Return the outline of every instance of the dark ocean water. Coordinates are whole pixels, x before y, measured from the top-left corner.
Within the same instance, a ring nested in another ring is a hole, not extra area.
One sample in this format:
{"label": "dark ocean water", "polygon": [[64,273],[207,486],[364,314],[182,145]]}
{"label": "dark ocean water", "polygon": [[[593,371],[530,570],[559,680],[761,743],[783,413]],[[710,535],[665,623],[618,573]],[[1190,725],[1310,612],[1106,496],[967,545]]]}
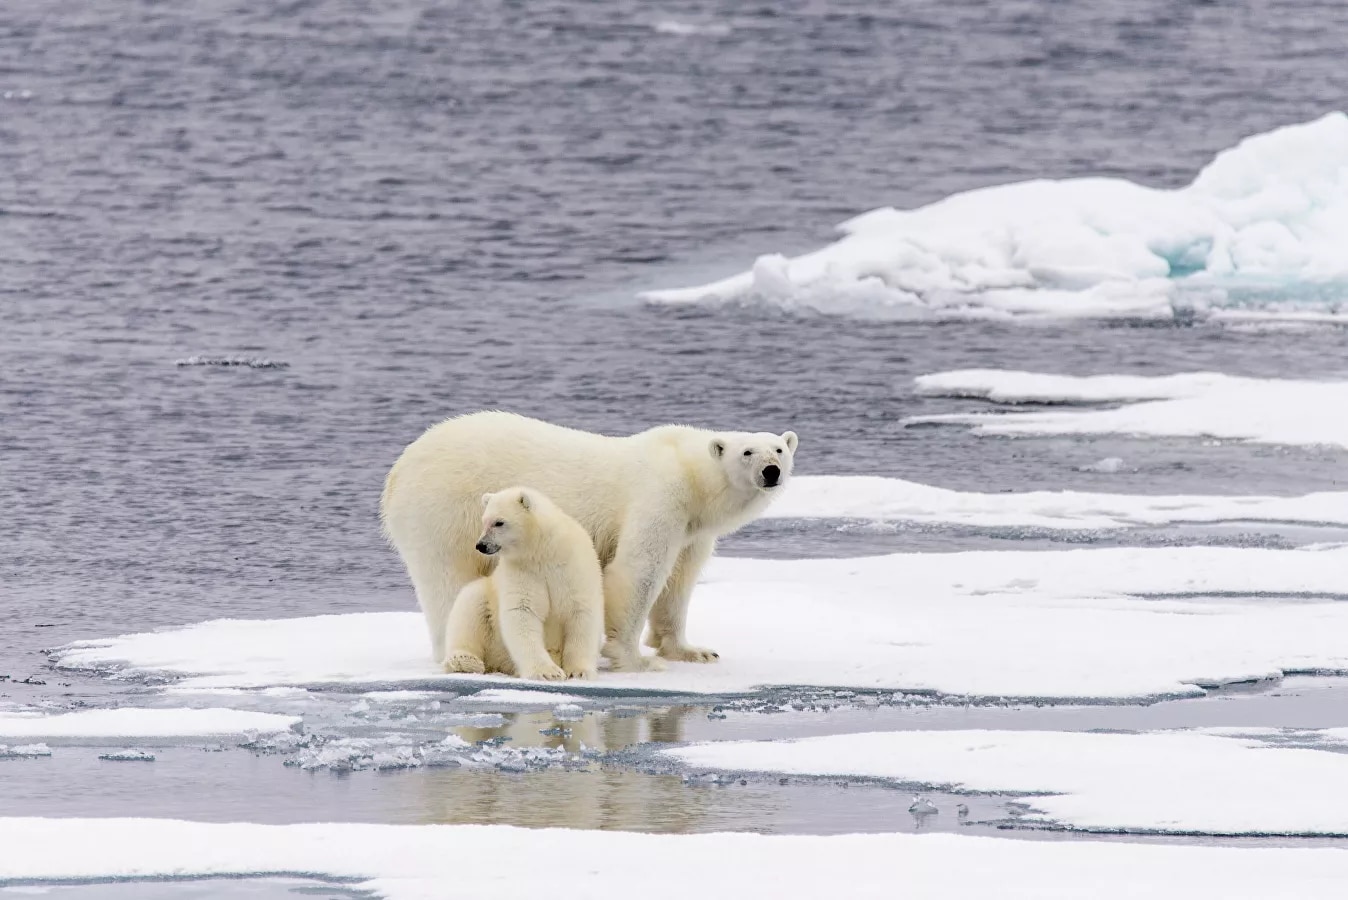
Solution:
{"label": "dark ocean water", "polygon": [[[1213,154],[1250,134],[1323,115],[1348,97],[1348,5],[1335,2],[782,2],[282,2],[9,0],[0,6],[0,646],[0,675],[43,675],[39,649],[71,640],[224,616],[255,617],[414,606],[400,566],[379,537],[375,510],[383,474],[403,446],[441,416],[494,406],[617,434],[668,421],[800,433],[799,473],[882,473],[971,491],[1061,487],[1128,492],[1299,492],[1342,485],[1342,456],[1315,450],[1118,439],[978,439],[959,429],[902,429],[903,416],[968,408],[967,402],[913,397],[914,375],[969,366],[1153,374],[1202,369],[1305,378],[1348,373],[1344,331],[1105,324],[893,323],[733,309],[662,309],[637,302],[635,292],[729,273],[756,253],[818,247],[836,221],[878,205],[916,205],[973,187],[1029,178],[1112,174],[1155,186],[1184,185]],[[0,701],[80,692],[50,685],[0,688]],[[280,367],[176,365],[192,357],[268,360]],[[1085,474],[1076,467],[1107,456],[1125,457],[1127,472]],[[902,531],[867,551],[911,547]],[[773,552],[761,533],[745,549]]]}

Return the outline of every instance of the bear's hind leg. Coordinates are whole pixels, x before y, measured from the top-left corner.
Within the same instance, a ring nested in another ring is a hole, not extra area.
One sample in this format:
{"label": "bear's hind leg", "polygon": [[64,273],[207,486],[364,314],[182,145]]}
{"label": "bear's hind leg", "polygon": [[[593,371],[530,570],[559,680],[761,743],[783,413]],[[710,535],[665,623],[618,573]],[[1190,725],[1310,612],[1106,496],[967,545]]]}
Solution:
{"label": "bear's hind leg", "polygon": [[449,673],[483,674],[486,670],[486,659],[491,638],[490,606],[493,600],[490,579],[482,578],[471,582],[461,590],[448,614],[442,638],[445,648],[443,660],[444,670]]}

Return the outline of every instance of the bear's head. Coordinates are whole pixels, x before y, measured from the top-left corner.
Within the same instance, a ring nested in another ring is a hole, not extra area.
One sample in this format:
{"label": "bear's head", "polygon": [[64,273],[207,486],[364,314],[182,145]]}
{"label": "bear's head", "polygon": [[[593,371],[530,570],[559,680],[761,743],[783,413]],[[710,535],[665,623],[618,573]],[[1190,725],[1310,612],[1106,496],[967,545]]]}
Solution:
{"label": "bear's head", "polygon": [[488,556],[503,552],[507,552],[523,543],[532,532],[534,511],[543,498],[529,488],[513,487],[497,492],[484,494],[482,498],[483,509],[482,520],[483,531],[475,546],[478,552]]}
{"label": "bear's head", "polygon": [[794,452],[798,445],[798,436],[793,432],[789,431],[779,435],[768,433],[747,433],[729,432],[715,434],[710,443],[710,454],[719,462],[730,485],[746,494],[762,493],[771,494],[785,485],[792,473]]}

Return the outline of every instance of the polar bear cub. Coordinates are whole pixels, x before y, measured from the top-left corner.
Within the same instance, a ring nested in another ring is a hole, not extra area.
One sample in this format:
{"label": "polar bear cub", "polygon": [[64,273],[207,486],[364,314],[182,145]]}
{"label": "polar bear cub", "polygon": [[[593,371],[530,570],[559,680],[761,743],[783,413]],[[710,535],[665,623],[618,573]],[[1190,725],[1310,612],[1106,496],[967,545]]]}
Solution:
{"label": "polar bear cub", "polygon": [[475,546],[478,553],[498,560],[493,572],[466,585],[455,600],[446,626],[444,667],[447,672],[479,673],[494,672],[541,680],[594,677],[604,635],[604,597],[601,567],[588,532],[542,493],[529,487],[513,487],[483,495],[482,532]]}

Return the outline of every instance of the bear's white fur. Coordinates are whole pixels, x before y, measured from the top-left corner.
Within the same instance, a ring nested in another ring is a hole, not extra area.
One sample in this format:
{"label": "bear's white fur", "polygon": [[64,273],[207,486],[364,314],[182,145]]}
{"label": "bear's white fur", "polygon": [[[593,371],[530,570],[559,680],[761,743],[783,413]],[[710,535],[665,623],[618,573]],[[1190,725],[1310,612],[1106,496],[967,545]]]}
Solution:
{"label": "bear's white fur", "polygon": [[482,494],[525,483],[542,491],[589,532],[603,568],[607,642],[603,651],[617,669],[652,668],[659,661],[642,657],[637,644],[649,616],[649,643],[666,659],[705,662],[718,658],[715,652],[685,643],[686,610],[694,583],[719,538],[757,517],[790,478],[797,441],[796,434],[716,432],[669,424],[626,437],[607,437],[504,412],[479,412],[436,424],[406,448],[387,476],[380,508],[385,531],[406,565],[428,624],[436,661],[443,660],[445,621],[462,586],[490,572],[489,561],[473,550]]}
{"label": "bear's white fur", "polygon": [[483,496],[482,532],[475,545],[477,552],[498,559],[493,572],[464,586],[448,615],[443,666],[447,672],[497,672],[531,679],[594,678],[603,638],[603,586],[600,565],[588,533],[539,491],[526,487],[515,487]]}

